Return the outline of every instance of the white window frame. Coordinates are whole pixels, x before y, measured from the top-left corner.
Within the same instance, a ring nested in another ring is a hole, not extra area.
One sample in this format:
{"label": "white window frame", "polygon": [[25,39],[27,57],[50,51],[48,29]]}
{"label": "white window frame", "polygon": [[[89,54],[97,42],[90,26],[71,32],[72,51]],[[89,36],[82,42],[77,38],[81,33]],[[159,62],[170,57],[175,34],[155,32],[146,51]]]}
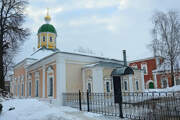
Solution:
{"label": "white window frame", "polygon": [[168,86],[166,88],[169,87],[168,80],[168,78],[164,76],[162,76],[161,79],[161,88],[165,88],[163,83],[163,80],[165,80],[167,84],[166,86]]}
{"label": "white window frame", "polygon": [[87,90],[89,90],[88,84],[90,84],[91,88],[91,93],[93,91],[93,87],[92,78],[90,75],[87,80],[86,87]]}
{"label": "white window frame", "polygon": [[[35,81],[35,97],[39,97],[39,80],[37,78]],[[38,81],[38,86],[37,84]],[[37,89],[37,87],[38,87],[38,88]]]}
{"label": "white window frame", "polygon": [[[27,91],[28,93],[28,97],[32,97],[32,78],[32,74],[28,74],[28,83],[27,81],[28,85],[28,89]],[[31,91],[30,88],[30,83],[31,85]],[[31,94],[29,94],[30,92]]]}
{"label": "white window frame", "polygon": [[[105,78],[104,79],[104,83],[105,91],[108,93],[111,92],[112,92],[113,86],[112,80],[113,81],[111,77],[107,77]],[[109,90],[111,91],[108,92],[107,89],[107,82],[109,82]]]}
{"label": "white window frame", "polygon": [[147,63],[142,63],[141,65],[141,69],[142,69],[144,73],[144,69],[143,68],[145,67],[146,74],[145,72],[144,75],[148,75],[148,72]]}
{"label": "white window frame", "polygon": [[17,79],[15,78],[13,82],[14,87],[13,88],[13,96],[16,96],[16,91],[17,87],[16,89],[17,85]]}
{"label": "white window frame", "polygon": [[[139,81],[137,80],[135,80],[135,87],[138,92],[140,90],[139,85]],[[138,85],[138,86],[137,87],[137,85]]]}
{"label": "white window frame", "polygon": [[17,84],[17,89],[18,87],[17,92],[17,96],[20,97],[21,84],[20,83],[20,77],[18,77]]}
{"label": "white window frame", "polygon": [[[40,82],[39,84],[40,79],[39,81],[40,75],[40,73],[39,72],[35,72],[35,97],[39,97],[40,91],[40,87],[39,89],[40,86]],[[37,86],[38,88],[38,94],[37,91]],[[38,82],[38,87],[37,84],[37,80]]]}
{"label": "white window frame", "polygon": [[[129,80],[125,79],[123,81],[123,87],[124,91],[128,91],[128,81]],[[126,88],[125,85],[125,81],[127,84],[127,90],[124,88]]]}
{"label": "white window frame", "polygon": [[[47,80],[47,97],[50,98],[54,98],[54,91],[55,93],[54,89],[54,71],[52,67],[53,66],[49,66],[47,69],[47,77],[48,75]],[[52,90],[53,94],[52,92],[52,96],[49,96],[50,88],[49,89],[50,85],[50,78],[52,78],[53,80],[53,84],[52,88],[53,86]],[[48,74],[53,73],[50,75]]]}
{"label": "white window frame", "polygon": [[[31,81],[28,82],[28,95],[29,97],[32,97],[32,82]],[[31,85],[30,85],[31,84]],[[31,86],[31,87],[30,86]],[[31,88],[31,89],[30,89]],[[31,93],[31,94],[30,94]]]}
{"label": "white window frame", "polygon": [[[177,76],[175,80],[175,85],[177,85],[177,80],[180,81],[180,76]],[[178,85],[180,85],[179,83]]]}

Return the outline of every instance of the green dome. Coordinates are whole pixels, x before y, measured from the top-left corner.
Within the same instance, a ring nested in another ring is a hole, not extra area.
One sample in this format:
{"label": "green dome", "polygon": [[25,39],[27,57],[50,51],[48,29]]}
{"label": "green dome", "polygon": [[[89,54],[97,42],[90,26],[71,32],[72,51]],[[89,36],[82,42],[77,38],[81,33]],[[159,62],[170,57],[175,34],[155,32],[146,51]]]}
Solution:
{"label": "green dome", "polygon": [[56,31],[56,30],[53,25],[49,24],[44,24],[39,28],[38,33],[38,34],[42,32],[49,32],[57,34]]}

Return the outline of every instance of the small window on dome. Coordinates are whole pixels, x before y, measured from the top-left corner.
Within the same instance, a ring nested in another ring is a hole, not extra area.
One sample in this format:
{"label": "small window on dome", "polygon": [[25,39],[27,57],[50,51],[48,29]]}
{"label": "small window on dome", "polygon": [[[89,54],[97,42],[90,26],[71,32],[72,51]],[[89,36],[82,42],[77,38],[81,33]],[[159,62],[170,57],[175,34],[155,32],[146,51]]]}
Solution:
{"label": "small window on dome", "polygon": [[43,36],[43,42],[45,42],[45,36]]}
{"label": "small window on dome", "polygon": [[50,37],[50,42],[53,42],[52,37]]}

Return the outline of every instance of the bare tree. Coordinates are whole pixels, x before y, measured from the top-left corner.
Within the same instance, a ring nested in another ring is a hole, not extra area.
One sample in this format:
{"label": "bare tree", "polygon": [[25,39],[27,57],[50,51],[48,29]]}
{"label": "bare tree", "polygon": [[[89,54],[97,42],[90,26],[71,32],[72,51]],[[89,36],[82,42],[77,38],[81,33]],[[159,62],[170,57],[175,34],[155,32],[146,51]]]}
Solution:
{"label": "bare tree", "polygon": [[155,56],[160,56],[170,65],[170,69],[172,84],[173,87],[174,83],[174,68],[177,58],[180,54],[180,25],[179,16],[178,12],[174,11],[171,10],[166,13],[162,12],[156,12],[152,18],[154,27],[153,26],[152,32],[153,40],[150,45],[153,51]]}
{"label": "bare tree", "polygon": [[29,33],[28,29],[23,28],[24,18],[25,18],[24,14],[24,10],[27,3],[27,1],[23,0],[0,0],[0,88],[3,89],[4,89],[4,79],[7,72],[8,68],[12,62],[13,58],[19,47],[26,39],[29,34]]}

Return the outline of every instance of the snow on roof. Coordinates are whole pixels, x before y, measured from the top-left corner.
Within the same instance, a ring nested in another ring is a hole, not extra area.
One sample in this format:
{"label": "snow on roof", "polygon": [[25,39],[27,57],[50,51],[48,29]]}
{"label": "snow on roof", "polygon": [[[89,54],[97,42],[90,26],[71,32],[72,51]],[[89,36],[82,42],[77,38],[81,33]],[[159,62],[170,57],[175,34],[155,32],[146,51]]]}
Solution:
{"label": "snow on roof", "polygon": [[122,67],[123,65],[124,64],[110,62],[99,61],[99,62],[94,63],[85,65],[84,68],[88,68],[97,66],[110,67]]}
{"label": "snow on roof", "polygon": [[58,51],[54,50],[52,50],[44,48],[40,48],[42,49],[39,49],[32,54],[29,58],[31,58],[39,60],[52,54]]}

